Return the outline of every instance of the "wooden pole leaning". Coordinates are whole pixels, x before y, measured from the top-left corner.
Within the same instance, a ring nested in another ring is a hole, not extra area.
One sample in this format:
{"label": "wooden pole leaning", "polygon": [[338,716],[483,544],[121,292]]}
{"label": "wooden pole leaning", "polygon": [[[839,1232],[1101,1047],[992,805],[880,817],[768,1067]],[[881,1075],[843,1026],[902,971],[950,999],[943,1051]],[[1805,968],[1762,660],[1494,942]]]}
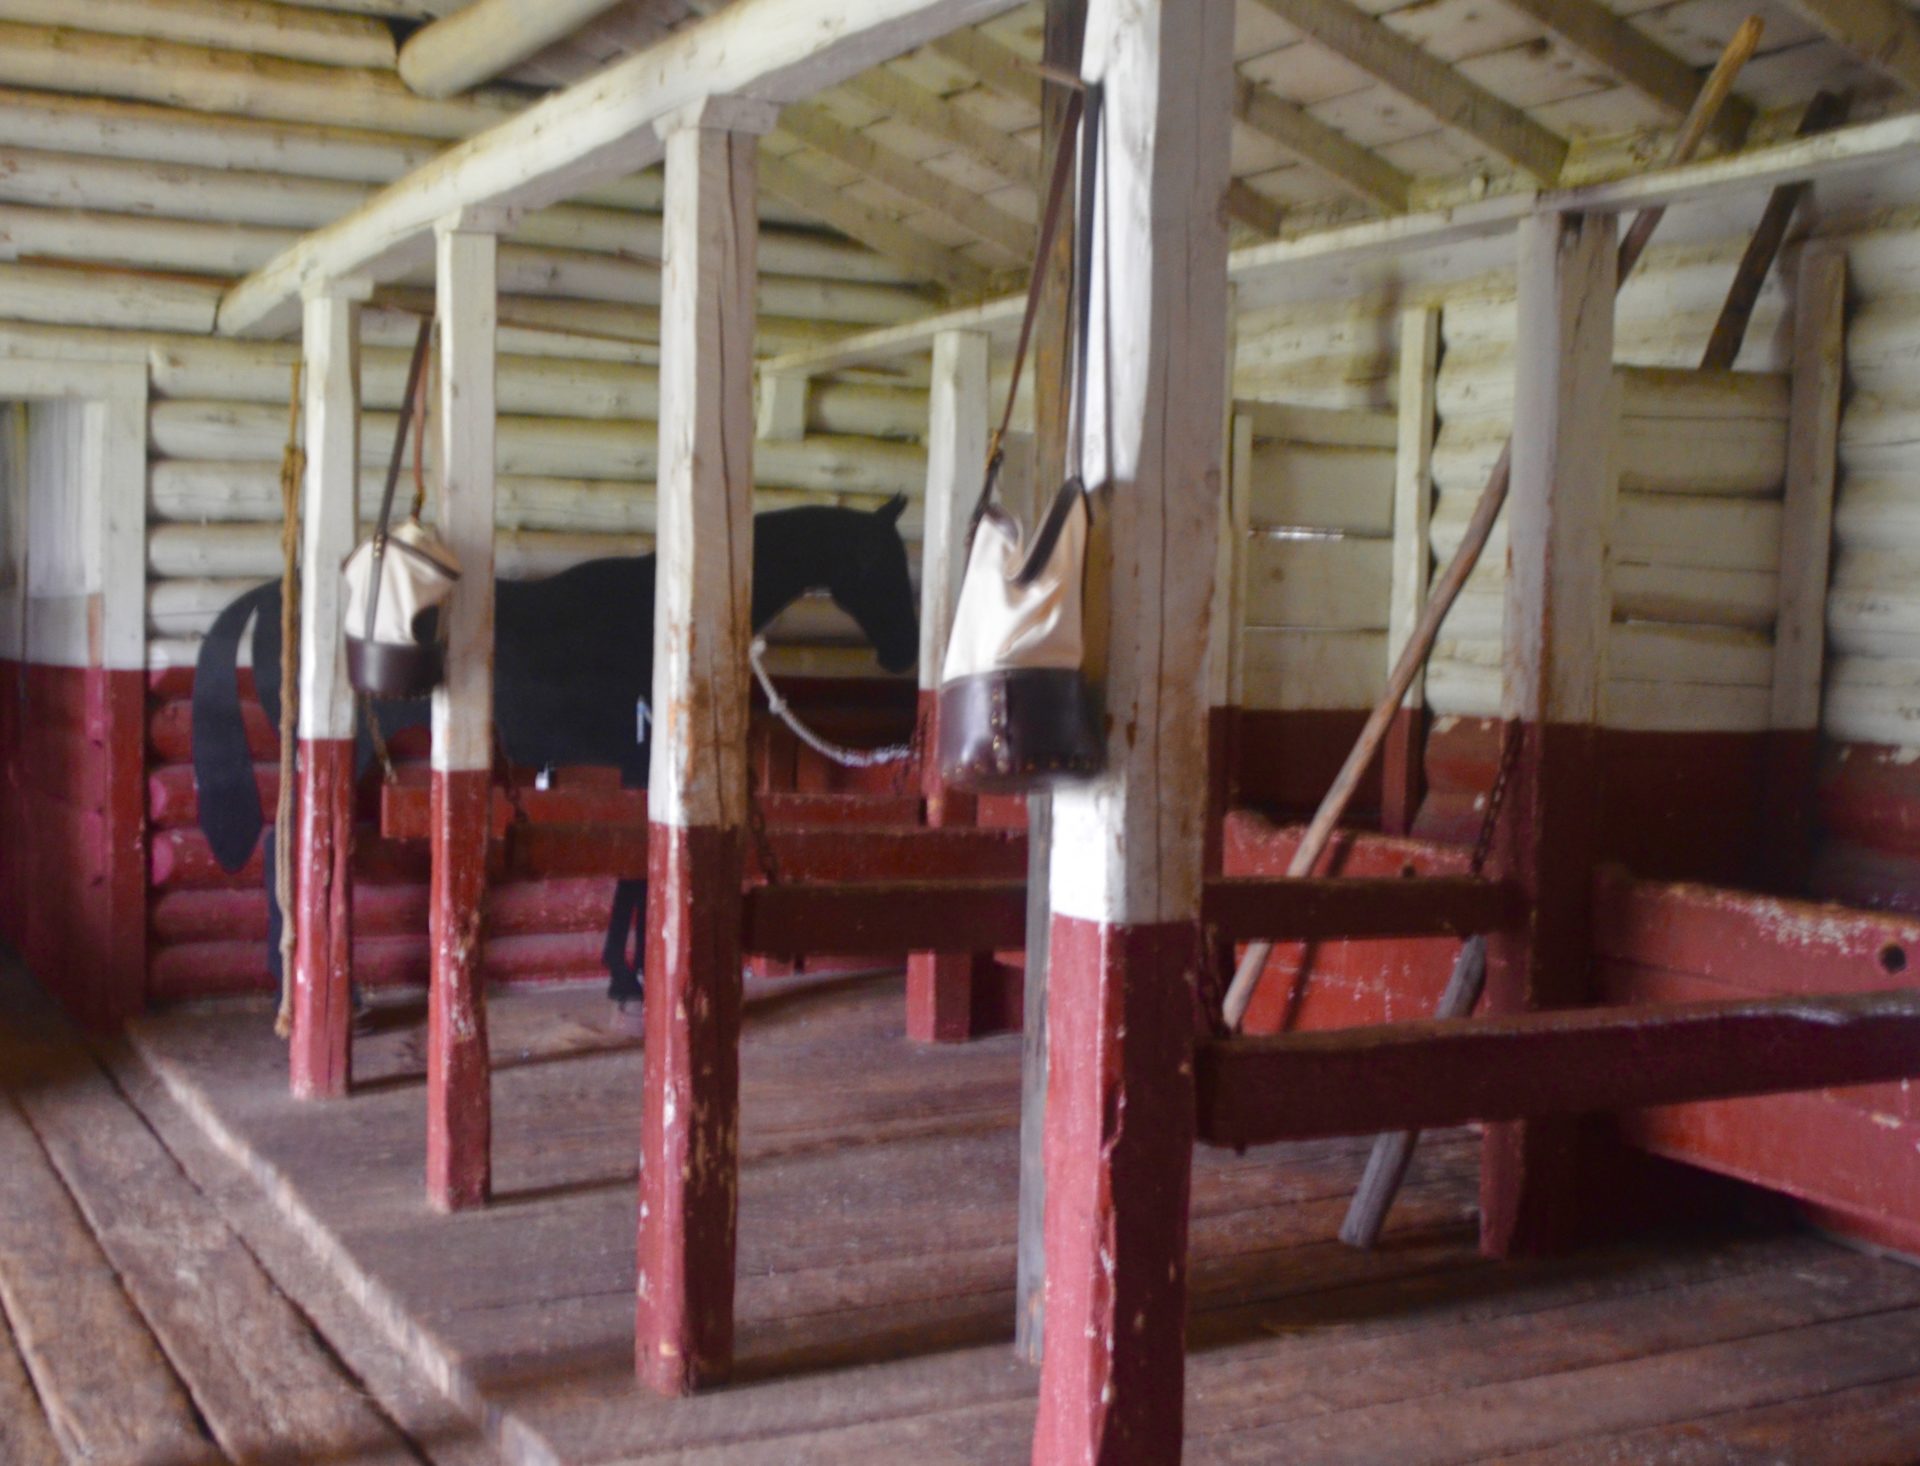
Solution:
{"label": "wooden pole leaning", "polygon": [[[1420,619],[1391,671],[1387,686],[1300,841],[1287,870],[1291,878],[1311,875],[1387,734],[1404,697],[1429,658],[1441,626],[1482,553],[1506,500],[1511,474],[1511,438],[1504,447],[1468,523],[1458,550],[1435,584]],[[1669,167],[1686,162],[1698,151],[1716,116],[1731,94],[1738,73],[1757,47],[1763,23],[1751,16],[1738,30],[1705,82],[1664,163]],[[1251,943],[1237,967],[1223,1006],[1228,1029],[1238,1029],[1274,943]],[[1627,281],[1665,212],[1664,205],[1641,210],[1620,243],[1616,273],[1617,287]]]}

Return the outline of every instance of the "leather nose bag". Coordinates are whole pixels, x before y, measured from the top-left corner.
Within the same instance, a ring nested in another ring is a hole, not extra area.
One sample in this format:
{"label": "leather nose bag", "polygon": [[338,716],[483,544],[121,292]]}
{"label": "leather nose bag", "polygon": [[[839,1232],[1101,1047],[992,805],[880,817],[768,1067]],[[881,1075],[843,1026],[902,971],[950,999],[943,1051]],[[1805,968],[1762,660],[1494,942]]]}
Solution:
{"label": "leather nose bag", "polygon": [[[1093,690],[1085,673],[1084,591],[1093,502],[1082,477],[1094,199],[1100,126],[1100,93],[1092,88],[1072,99],[1051,184],[1003,416],[971,523],[967,557],[938,693],[938,759],[942,781],[961,790],[1016,794],[1100,771],[1106,748]],[[1032,535],[997,497],[1003,442],[1011,418],[1073,160],[1070,139],[1077,123],[1081,138],[1080,198],[1076,223],[1073,333],[1075,348],[1069,435],[1070,471]]]}

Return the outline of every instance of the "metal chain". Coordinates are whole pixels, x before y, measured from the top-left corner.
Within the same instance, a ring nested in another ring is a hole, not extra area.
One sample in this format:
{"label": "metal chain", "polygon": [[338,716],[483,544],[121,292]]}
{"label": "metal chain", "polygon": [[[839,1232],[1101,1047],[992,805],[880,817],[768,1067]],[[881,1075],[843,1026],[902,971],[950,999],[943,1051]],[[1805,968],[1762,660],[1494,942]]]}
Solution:
{"label": "metal chain", "polygon": [[1520,747],[1520,724],[1516,721],[1507,721],[1502,725],[1501,746],[1493,782],[1489,791],[1485,811],[1470,861],[1469,874],[1476,876],[1480,875],[1490,852],[1499,813]]}

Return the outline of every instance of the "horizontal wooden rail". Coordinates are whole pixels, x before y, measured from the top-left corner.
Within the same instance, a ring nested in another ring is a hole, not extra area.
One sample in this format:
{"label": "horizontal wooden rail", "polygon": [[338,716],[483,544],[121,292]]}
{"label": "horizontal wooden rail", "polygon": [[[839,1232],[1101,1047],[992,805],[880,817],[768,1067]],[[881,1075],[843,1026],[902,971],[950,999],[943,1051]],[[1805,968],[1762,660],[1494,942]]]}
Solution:
{"label": "horizontal wooden rail", "polygon": [[1203,900],[1204,920],[1221,935],[1236,941],[1300,941],[1429,936],[1463,937],[1508,925],[1517,915],[1517,894],[1507,884],[1466,876],[1315,878],[1235,877],[1209,880]]}
{"label": "horizontal wooden rail", "polygon": [[[496,836],[504,833],[516,820],[516,801],[529,823],[559,825],[620,824],[644,827],[648,817],[647,791],[609,784],[561,782],[543,791],[524,784],[510,796],[504,788],[494,790],[491,825]],[[918,825],[921,805],[917,797],[808,793],[784,791],[757,796],[769,825],[894,827]],[[387,839],[426,840],[430,833],[430,786],[427,779],[406,774],[381,788],[381,833]]]}
{"label": "horizontal wooden rail", "polygon": [[1204,1043],[1197,1056],[1199,1133],[1207,1142],[1234,1147],[1327,1136],[1402,1131],[1551,1114],[1601,1113],[1696,1101],[1893,1080],[1920,1075],[1920,990],[1900,989],[1833,997],[1655,1005],[1536,1013],[1491,1019],[1436,1020]]}
{"label": "horizontal wooden rail", "polygon": [[824,952],[853,955],[891,955],[917,950],[956,951],[1012,950],[1024,946],[1026,899],[1024,878],[987,880],[871,881],[754,886],[745,893],[745,949],[752,954],[789,958]]}

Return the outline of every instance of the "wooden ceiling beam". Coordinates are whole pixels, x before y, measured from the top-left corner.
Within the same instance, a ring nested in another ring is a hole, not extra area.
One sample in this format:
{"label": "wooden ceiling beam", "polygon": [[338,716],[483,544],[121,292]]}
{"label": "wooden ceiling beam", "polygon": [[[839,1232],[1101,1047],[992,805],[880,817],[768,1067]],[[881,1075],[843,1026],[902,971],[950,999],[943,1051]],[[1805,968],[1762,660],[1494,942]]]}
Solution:
{"label": "wooden ceiling beam", "polygon": [[419,95],[440,98],[454,95],[502,74],[600,18],[622,0],[543,0],[539,6],[529,6],[522,0],[476,0],[471,4],[416,31],[399,51],[398,68],[402,79]]}
{"label": "wooden ceiling beam", "polygon": [[1234,113],[1239,122],[1266,137],[1356,197],[1394,214],[1406,211],[1413,182],[1409,176],[1379,156],[1247,77],[1238,78]]}
{"label": "wooden ceiling beam", "polygon": [[1446,126],[1472,138],[1542,182],[1551,183],[1558,179],[1568,151],[1567,141],[1483,87],[1479,86],[1408,38],[1344,0],[1258,0],[1266,9],[1427,111]]}
{"label": "wooden ceiling beam", "polygon": [[1786,0],[1789,8],[1868,66],[1895,81],[1906,91],[1920,91],[1920,20],[1896,0]]}
{"label": "wooden ceiling beam", "polygon": [[1032,253],[1034,228],[978,196],[840,122],[816,103],[790,105],[782,112],[778,133],[852,168],[893,193],[931,211],[1021,261]]}
{"label": "wooden ceiling beam", "polygon": [[408,268],[439,221],[469,210],[526,211],[551,204],[661,160],[661,128],[689,108],[722,96],[777,109],[804,100],[957,28],[975,24],[1012,8],[1017,0],[862,0],[842,6],[831,25],[802,22],[788,0],[736,0],[732,5],[471,138],[385,189],[361,209],[315,233],[234,287],[221,302],[220,329],[225,335],[278,335],[293,327],[303,291],[350,276],[390,279]]}
{"label": "wooden ceiling beam", "polygon": [[[1686,117],[1705,75],[1597,0],[1503,0],[1509,7],[1539,23],[1579,54],[1676,118]],[[1754,119],[1753,105],[1736,96],[1724,102],[1713,124],[1714,135],[1728,148],[1741,146]]]}
{"label": "wooden ceiling beam", "polygon": [[817,179],[786,160],[772,156],[763,147],[759,162],[759,182],[763,191],[812,216],[851,239],[958,295],[983,295],[991,285],[989,273],[965,257],[852,198],[845,191]]}
{"label": "wooden ceiling beam", "polygon": [[850,81],[846,89],[918,131],[940,139],[986,164],[1010,182],[1036,185],[1040,158],[1037,150],[884,66]]}

